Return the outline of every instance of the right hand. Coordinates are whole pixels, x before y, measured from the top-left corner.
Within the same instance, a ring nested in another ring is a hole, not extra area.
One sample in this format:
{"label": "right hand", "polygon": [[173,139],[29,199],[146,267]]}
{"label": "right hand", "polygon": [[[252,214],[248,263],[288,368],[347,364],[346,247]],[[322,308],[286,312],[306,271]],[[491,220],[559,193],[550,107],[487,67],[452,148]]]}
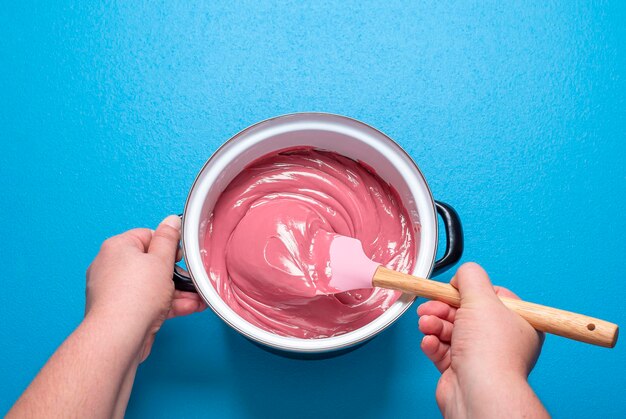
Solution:
{"label": "right hand", "polygon": [[527,378],[539,355],[544,338],[543,333],[538,332],[520,316],[508,309],[497,297],[519,298],[506,288],[493,287],[484,269],[474,263],[465,263],[459,269],[450,282],[461,294],[461,306],[457,309],[438,301],[429,301],[418,306],[419,328],[426,335],[421,342],[421,349],[442,374],[436,390],[437,402],[444,415],[455,416],[454,412],[465,414],[472,411],[472,404],[489,402],[496,392],[516,392],[516,386],[527,386]]}

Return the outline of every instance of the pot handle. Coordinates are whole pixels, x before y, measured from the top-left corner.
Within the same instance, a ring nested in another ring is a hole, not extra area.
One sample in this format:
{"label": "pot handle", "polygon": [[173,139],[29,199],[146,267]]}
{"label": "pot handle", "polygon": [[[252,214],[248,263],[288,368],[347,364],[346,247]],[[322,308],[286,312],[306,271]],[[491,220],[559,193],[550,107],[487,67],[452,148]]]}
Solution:
{"label": "pot handle", "polygon": [[184,269],[175,264],[173,274],[173,279],[176,291],[177,290],[198,293],[193,282]]}
{"label": "pot handle", "polygon": [[464,247],[464,239],[462,227],[458,213],[450,205],[440,201],[435,201],[437,213],[441,216],[445,227],[446,237],[446,249],[443,256],[438,260],[434,262],[433,275],[437,275],[444,272],[461,259]]}
{"label": "pot handle", "polygon": [[[188,274],[183,268],[176,264],[175,263],[173,273],[173,280],[176,290],[191,292],[197,292],[196,288],[192,280]],[[182,222],[182,214],[178,214],[181,219]]]}

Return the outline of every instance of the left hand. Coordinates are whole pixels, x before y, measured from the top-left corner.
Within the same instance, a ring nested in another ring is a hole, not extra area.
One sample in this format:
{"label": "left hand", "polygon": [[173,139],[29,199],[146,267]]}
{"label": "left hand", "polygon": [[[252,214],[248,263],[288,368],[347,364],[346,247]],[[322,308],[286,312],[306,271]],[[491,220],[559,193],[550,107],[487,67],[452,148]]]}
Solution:
{"label": "left hand", "polygon": [[155,231],[144,228],[134,229],[108,239],[103,244],[98,254],[87,271],[86,302],[86,316],[106,316],[115,319],[119,324],[145,334],[145,340],[141,356],[141,361],[145,360],[149,354],[155,336],[166,318],[186,315],[206,309],[206,304],[196,293],[176,291],[172,280],[173,268],[176,260],[180,235],[180,218],[174,214],[164,220]]}

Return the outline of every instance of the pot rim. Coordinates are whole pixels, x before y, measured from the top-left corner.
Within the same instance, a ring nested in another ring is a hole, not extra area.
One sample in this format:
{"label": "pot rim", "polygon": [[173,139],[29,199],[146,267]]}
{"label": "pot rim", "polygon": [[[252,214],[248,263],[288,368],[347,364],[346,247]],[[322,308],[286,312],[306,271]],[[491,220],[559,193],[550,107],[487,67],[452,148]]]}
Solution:
{"label": "pot rim", "polygon": [[[403,294],[380,316],[373,320],[374,322],[397,304],[404,305],[396,314],[380,327],[374,329],[369,333],[354,340],[336,345],[325,345],[320,348],[295,348],[291,346],[284,346],[268,342],[234,324],[213,305],[208,297],[202,293],[188,259],[188,250],[185,238],[186,215],[194,191],[205,170],[221,151],[252,129],[275,120],[310,116],[338,118],[352,122],[372,130],[379,134],[402,154],[410,164],[422,181],[429,199],[433,219],[434,237],[433,250],[426,277],[430,277],[436,260],[439,234],[435,201],[430,188],[423,173],[407,151],[394,140],[379,129],[357,119],[338,114],[323,112],[294,112],[268,118],[253,124],[241,130],[232,136],[217,148],[206,161],[194,179],[186,199],[182,217],[181,238],[184,260],[188,269],[189,275],[198,293],[216,315],[232,328],[247,338],[263,345],[283,351],[295,353],[327,353],[349,348],[369,340],[385,330],[399,319],[414,302],[416,295]],[[309,339],[283,336],[279,338],[298,341],[312,341],[324,344],[337,338],[344,340],[351,335],[372,323],[372,322],[358,329],[341,335],[323,338]],[[280,336],[270,332],[266,331],[248,322],[242,318],[251,328],[257,329],[262,333],[270,333],[275,336]]]}

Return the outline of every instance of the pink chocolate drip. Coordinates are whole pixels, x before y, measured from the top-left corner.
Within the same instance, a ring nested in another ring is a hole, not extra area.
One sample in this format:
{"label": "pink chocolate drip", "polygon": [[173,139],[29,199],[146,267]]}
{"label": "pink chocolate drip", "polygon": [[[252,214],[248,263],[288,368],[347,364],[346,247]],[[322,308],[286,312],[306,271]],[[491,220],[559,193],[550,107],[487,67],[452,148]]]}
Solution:
{"label": "pink chocolate drip", "polygon": [[419,230],[411,221],[395,191],[379,177],[361,164],[335,153],[300,148],[267,155],[246,168],[231,183],[221,195],[215,207],[206,232],[204,264],[217,291],[225,302],[244,319],[261,328],[282,335],[303,338],[322,338],[341,334],[357,329],[379,316],[399,297],[400,293],[382,289],[357,290],[331,295],[330,279],[329,248],[333,237],[338,234],[359,239],[367,256],[385,266],[403,272],[412,270],[417,250],[415,236]]}

